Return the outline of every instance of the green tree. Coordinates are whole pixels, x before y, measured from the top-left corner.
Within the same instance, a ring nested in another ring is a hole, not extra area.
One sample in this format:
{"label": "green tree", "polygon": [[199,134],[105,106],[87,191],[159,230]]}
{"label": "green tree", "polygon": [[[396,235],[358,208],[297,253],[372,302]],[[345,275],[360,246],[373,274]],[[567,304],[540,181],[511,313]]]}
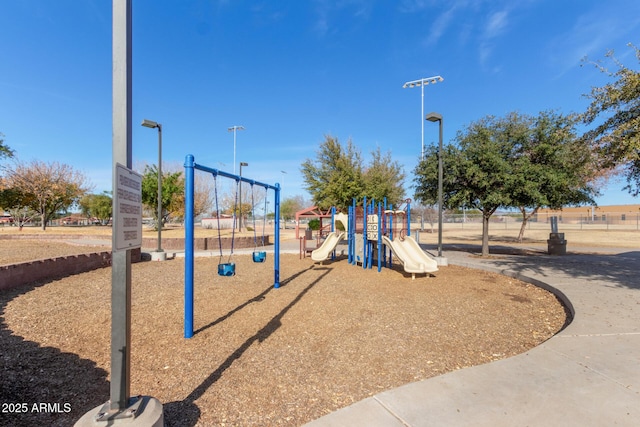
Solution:
{"label": "green tree", "polygon": [[101,194],[89,194],[82,197],[78,203],[83,214],[89,217],[94,217],[101,221],[102,225],[107,224],[112,215],[112,198],[106,191]]}
{"label": "green tree", "polygon": [[303,162],[301,169],[307,190],[311,194],[313,203],[322,209],[327,209],[333,206],[340,209],[345,210],[351,205],[353,198],[360,199],[365,196],[378,200],[382,200],[386,197],[390,203],[399,203],[404,197],[403,181],[405,176],[399,163],[392,160],[390,152],[382,154],[379,148],[371,153],[372,158],[369,164],[364,168],[360,150],[349,140],[346,146],[341,145],[337,138],[327,136],[317,152],[315,160],[308,159]]}
{"label": "green tree", "polygon": [[517,241],[522,241],[527,221],[542,208],[560,209],[564,206],[594,203],[593,196],[597,194],[596,185],[598,172],[591,149],[577,135],[576,126],[578,118],[574,115],[563,115],[546,110],[535,117],[511,115],[512,120],[517,120],[525,135],[513,146],[512,161],[512,171],[508,190],[512,200],[511,205],[519,209],[523,219]]}
{"label": "green tree", "polygon": [[346,210],[354,197],[360,197],[363,189],[362,170],[362,161],[360,152],[354,145],[350,139],[344,148],[336,137],[327,136],[317,152],[315,161],[308,159],[303,162],[301,169],[305,183],[305,187],[312,197],[313,203],[323,209],[333,206]]}
{"label": "green tree", "polygon": [[363,195],[375,200],[382,201],[386,196],[387,202],[397,205],[404,199],[405,191],[403,186],[405,175],[401,165],[396,161],[392,161],[391,152],[382,154],[379,146],[377,149],[371,153],[372,158],[368,166],[363,172],[364,190]]}
{"label": "green tree", "polygon": [[0,184],[0,208],[4,208],[13,218],[14,224],[18,225],[20,232],[25,224],[35,218],[39,213],[32,208],[37,205],[34,195],[24,193],[14,188],[4,188],[2,184]]}
{"label": "green tree", "polygon": [[[515,139],[521,138],[521,131],[508,120],[488,116],[469,125],[464,131],[458,132],[456,139],[457,146],[448,144],[443,149],[443,162],[446,172],[443,178],[443,209],[461,207],[477,209],[483,214],[482,255],[486,257],[489,253],[488,239],[490,218],[498,208],[511,205],[508,189],[508,182],[511,177],[510,154]],[[431,147],[415,169],[415,198],[420,202],[427,204],[437,204],[438,176],[437,172],[438,156],[438,147]]]}
{"label": "green tree", "polygon": [[10,158],[14,156],[14,151],[9,148],[5,143],[4,139],[4,135],[0,132],[0,159],[5,158]]}
{"label": "green tree", "polygon": [[[626,175],[627,183],[626,189],[636,198],[640,192],[640,71],[628,68],[615,58],[613,50],[604,55],[615,65],[617,71],[610,71],[600,62],[593,63],[600,71],[614,80],[601,87],[594,87],[587,97],[591,99],[591,103],[582,117],[585,124],[596,126],[584,134],[584,138],[591,143],[599,156],[601,167],[608,169],[618,168]],[[636,59],[640,62],[640,49],[629,43],[630,48],[634,49]]]}
{"label": "green tree", "polygon": [[184,180],[181,172],[167,172],[162,174],[162,201],[161,199],[162,218],[158,219],[158,214],[157,210],[158,202],[158,171],[156,165],[145,166],[142,181],[142,204],[150,210],[157,229],[159,223],[164,224],[170,216],[182,216],[184,211]]}
{"label": "green tree", "polygon": [[17,208],[28,207],[40,214],[42,230],[46,230],[47,223],[55,213],[69,208],[78,201],[89,189],[86,177],[81,172],[74,170],[71,166],[57,162],[47,163],[35,160],[29,163],[18,162],[12,167],[8,167],[4,185],[22,195],[24,204],[28,201],[29,205],[13,206]]}
{"label": "green tree", "polygon": [[[443,207],[451,209],[462,208],[479,210],[483,217],[482,254],[488,255],[489,220],[498,208],[518,208],[524,217],[518,239],[522,239],[526,224],[530,217],[543,207],[559,209],[564,206],[591,203],[597,191],[595,184],[599,173],[589,146],[577,137],[575,128],[577,121],[574,115],[567,116],[551,112],[542,112],[536,118],[512,112],[503,117],[488,116],[470,125],[456,136],[457,146],[448,145],[443,148],[443,161],[446,171],[443,182]],[[436,148],[431,148],[422,162],[416,167],[415,198],[427,204],[437,204],[437,169],[438,155]]]}

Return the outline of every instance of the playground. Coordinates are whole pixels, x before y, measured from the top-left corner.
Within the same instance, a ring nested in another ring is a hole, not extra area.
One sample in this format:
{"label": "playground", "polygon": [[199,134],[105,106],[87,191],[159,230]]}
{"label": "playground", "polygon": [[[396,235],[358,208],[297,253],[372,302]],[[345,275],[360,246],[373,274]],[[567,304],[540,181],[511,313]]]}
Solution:
{"label": "playground", "polygon": [[[564,309],[554,296],[536,287],[500,275],[451,266],[439,270],[435,276],[412,279],[399,265],[377,272],[348,264],[345,256],[319,265],[308,258],[300,260],[297,254],[281,255],[281,287],[274,290],[272,262],[253,263],[250,255],[234,255],[237,271],[235,277],[218,277],[216,258],[195,258],[195,286],[194,337],[183,338],[183,259],[133,264],[131,394],[150,393],[164,403],[166,425],[284,425],[297,426],[389,388],[518,354],[543,342],[559,330],[566,320]],[[12,425],[32,425],[35,421],[49,425],[68,425],[108,395],[111,269],[101,269],[61,279],[0,293],[2,320],[1,338],[6,361],[3,376],[22,397],[34,402],[55,400],[72,404],[71,414],[27,414]],[[14,252],[26,251],[38,241],[15,241]],[[67,245],[60,242],[48,251],[62,250]]]}

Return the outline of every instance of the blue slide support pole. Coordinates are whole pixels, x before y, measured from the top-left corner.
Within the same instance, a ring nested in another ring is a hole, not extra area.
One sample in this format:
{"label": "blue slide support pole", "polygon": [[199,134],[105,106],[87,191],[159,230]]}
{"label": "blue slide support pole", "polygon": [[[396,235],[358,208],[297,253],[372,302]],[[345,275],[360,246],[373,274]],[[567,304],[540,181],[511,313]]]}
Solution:
{"label": "blue slide support pole", "polygon": [[[385,234],[387,233],[388,223],[388,217],[386,213],[387,207],[387,199],[388,198],[384,197],[384,208],[383,210],[384,214],[383,229],[383,233]],[[387,253],[388,247],[387,249],[386,244],[383,248],[383,264],[386,268],[387,266]]]}
{"label": "blue slide support pole", "polygon": [[367,202],[366,195],[363,200],[363,259],[362,261],[363,269],[367,269],[367,236],[366,232],[367,226],[367,206],[368,208]]}
{"label": "blue slide support pole", "polygon": [[355,244],[356,223],[357,217],[356,200],[354,197],[352,200],[352,220],[350,220],[351,235],[352,253],[352,258],[351,260],[353,265],[356,265],[357,263]]}
{"label": "blue slide support pole", "polygon": [[280,201],[281,191],[280,184],[276,182],[275,187],[275,218],[274,245],[274,288],[279,288],[280,286],[279,273],[280,275]]}
{"label": "blue slide support pole", "polygon": [[411,210],[410,201],[408,201],[407,204],[407,236],[410,236],[411,234],[411,213],[410,215]]}
{"label": "blue slide support pole", "polygon": [[[331,211],[332,216],[331,217],[331,232],[335,232],[336,231],[335,222],[335,215],[336,211],[335,210],[335,206],[332,206]],[[332,261],[335,260],[335,249],[333,249],[331,257]]]}
{"label": "blue slide support pole", "polygon": [[378,248],[378,257],[377,261],[378,267],[378,272],[381,272],[382,264],[382,209],[382,205],[379,201],[378,206],[378,238],[377,242]]}
{"label": "blue slide support pole", "polygon": [[184,281],[185,285],[184,296],[184,338],[191,338],[194,333],[193,329],[194,309],[194,231],[194,159],[193,155],[187,155],[185,161],[185,232],[185,276]]}
{"label": "blue slide support pole", "polygon": [[[372,265],[373,251],[373,242],[368,239],[368,234],[367,237],[367,249],[368,247],[367,254],[367,268],[370,269]],[[369,204],[367,211],[370,216],[373,212],[371,207],[373,203],[373,199],[372,199]]]}
{"label": "blue slide support pole", "polygon": [[348,214],[347,212],[348,219],[348,223],[349,225],[346,231],[347,233],[347,238],[348,246],[347,255],[348,263],[351,264],[351,248],[350,235],[351,227],[350,229],[351,223],[351,206],[348,206]]}
{"label": "blue slide support pole", "polygon": [[[389,238],[392,242],[394,238],[393,233],[393,219],[394,217],[393,212],[390,216],[389,221]],[[390,269],[393,265],[393,258],[390,250],[389,263],[389,264]],[[393,204],[389,204],[389,210],[393,211]]]}

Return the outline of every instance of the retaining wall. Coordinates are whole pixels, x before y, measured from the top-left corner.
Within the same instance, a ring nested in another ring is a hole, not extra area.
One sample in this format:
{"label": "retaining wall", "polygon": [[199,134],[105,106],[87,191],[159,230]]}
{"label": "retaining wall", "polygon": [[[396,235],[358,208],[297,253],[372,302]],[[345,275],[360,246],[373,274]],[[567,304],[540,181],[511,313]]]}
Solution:
{"label": "retaining wall", "polygon": [[[111,251],[104,251],[102,252],[74,255],[33,261],[10,265],[0,266],[0,291],[35,282],[56,279],[93,270],[100,268],[111,266]],[[138,249],[132,250],[131,258],[132,262],[138,262],[141,258],[141,251]]]}

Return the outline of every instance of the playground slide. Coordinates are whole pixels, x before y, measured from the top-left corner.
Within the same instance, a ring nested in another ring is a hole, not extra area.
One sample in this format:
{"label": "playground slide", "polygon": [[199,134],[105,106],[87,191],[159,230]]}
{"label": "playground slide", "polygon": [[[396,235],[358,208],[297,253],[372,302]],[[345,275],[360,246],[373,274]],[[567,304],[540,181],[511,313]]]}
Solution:
{"label": "playground slide", "polygon": [[311,256],[312,260],[316,262],[323,261],[329,258],[331,253],[342,239],[345,233],[341,232],[330,232],[327,236],[321,246],[313,251],[312,250]]}
{"label": "playground slide", "polygon": [[403,240],[397,238],[392,241],[387,236],[382,236],[384,244],[390,247],[394,255],[403,263],[405,271],[409,273],[428,273],[437,271],[437,261],[428,256],[420,247],[418,243],[410,236],[405,236]]}

